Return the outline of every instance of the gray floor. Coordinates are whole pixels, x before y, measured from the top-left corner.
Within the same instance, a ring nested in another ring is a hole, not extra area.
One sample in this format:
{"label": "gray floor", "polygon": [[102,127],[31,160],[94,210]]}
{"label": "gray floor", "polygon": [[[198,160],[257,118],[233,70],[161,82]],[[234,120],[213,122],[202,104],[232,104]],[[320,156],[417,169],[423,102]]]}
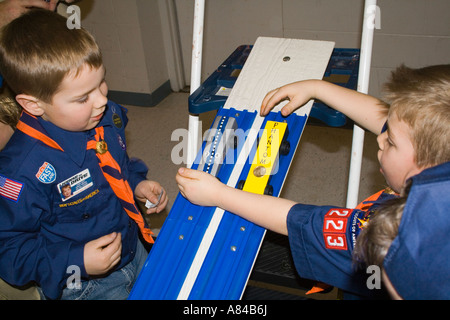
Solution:
{"label": "gray floor", "polygon": [[[312,125],[307,125],[283,189],[281,196],[296,201],[309,204],[345,206],[351,147],[352,133],[351,129]],[[149,179],[157,181],[163,185],[170,199],[166,210],[161,213],[150,216],[148,220],[151,226],[156,232],[161,227],[170,210],[178,191],[174,178],[178,168],[185,164],[174,164],[171,156],[173,149],[183,142],[177,138],[172,142],[172,133],[178,129],[188,129],[188,93],[172,93],[158,105],[151,108],[143,107],[127,106],[129,121],[127,128],[128,151],[130,156],[139,158],[145,161],[149,168]],[[376,137],[370,133],[366,133],[359,198],[363,199],[383,188],[385,183],[381,174],[376,156],[377,150]],[[208,129],[214,118],[214,112],[209,112],[200,116],[203,129]]]}

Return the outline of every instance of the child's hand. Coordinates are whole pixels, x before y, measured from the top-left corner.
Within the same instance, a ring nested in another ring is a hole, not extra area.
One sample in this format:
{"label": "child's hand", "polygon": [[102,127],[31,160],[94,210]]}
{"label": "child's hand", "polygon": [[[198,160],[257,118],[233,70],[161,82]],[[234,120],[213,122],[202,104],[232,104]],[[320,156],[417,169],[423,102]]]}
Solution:
{"label": "child's hand", "polygon": [[136,188],[134,194],[137,200],[144,202],[149,201],[154,204],[158,204],[156,207],[150,208],[145,212],[148,214],[155,213],[159,213],[167,206],[168,200],[167,194],[162,186],[157,182],[148,180],[144,180],[139,183]]}
{"label": "child's hand", "polygon": [[307,80],[305,81],[295,82],[281,87],[277,89],[271,91],[267,94],[263,100],[260,112],[261,116],[265,116],[279,103],[284,100],[289,100],[290,102],[285,105],[281,110],[282,116],[287,116],[297,109],[305,104],[310,100],[315,97],[314,90],[314,81]]}
{"label": "child's hand", "polygon": [[206,206],[218,206],[220,192],[225,185],[218,180],[218,179],[211,175],[202,171],[195,170],[184,168],[180,168],[176,176],[176,180],[181,194],[191,202],[197,205]]}
{"label": "child's hand", "polygon": [[101,275],[105,274],[113,268],[120,261],[121,257],[122,244],[121,241],[121,234],[115,232],[110,234],[89,242],[84,246],[84,263],[86,272],[90,275]]}

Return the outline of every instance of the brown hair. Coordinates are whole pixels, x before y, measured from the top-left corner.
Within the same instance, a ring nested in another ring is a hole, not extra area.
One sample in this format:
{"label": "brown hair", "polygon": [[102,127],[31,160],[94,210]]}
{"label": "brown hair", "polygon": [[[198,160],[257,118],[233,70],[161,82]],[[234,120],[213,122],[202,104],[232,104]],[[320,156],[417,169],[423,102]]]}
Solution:
{"label": "brown hair", "polygon": [[374,212],[367,225],[358,236],[353,253],[353,260],[356,265],[366,267],[364,266],[376,265],[382,267],[383,261],[389,249],[392,242],[398,234],[398,230],[406,201],[406,197],[392,199],[383,204]]}
{"label": "brown hair", "polygon": [[382,267],[384,259],[393,241],[397,236],[404,209],[411,186],[411,181],[409,181],[403,191],[401,196],[386,201],[379,205],[371,216],[367,225],[360,233],[357,238],[354,250],[352,255],[354,264],[360,267],[366,267],[372,265],[376,265]]}
{"label": "brown hair", "polygon": [[100,50],[92,35],[84,29],[68,29],[65,18],[50,11],[39,9],[33,9],[13,21],[2,29],[0,41],[0,71],[8,84],[15,94],[27,94],[49,103],[67,74],[74,70],[78,72],[85,64],[96,69],[102,66],[102,58]]}
{"label": "brown hair", "polygon": [[386,83],[385,88],[387,93],[385,99],[389,101],[390,105],[389,115],[396,114],[399,120],[404,121],[411,129],[410,135],[415,151],[415,158],[416,164],[420,167],[427,167],[437,165],[445,162],[450,161],[450,65],[439,65],[416,69],[412,69],[403,65],[392,73],[391,79]]}

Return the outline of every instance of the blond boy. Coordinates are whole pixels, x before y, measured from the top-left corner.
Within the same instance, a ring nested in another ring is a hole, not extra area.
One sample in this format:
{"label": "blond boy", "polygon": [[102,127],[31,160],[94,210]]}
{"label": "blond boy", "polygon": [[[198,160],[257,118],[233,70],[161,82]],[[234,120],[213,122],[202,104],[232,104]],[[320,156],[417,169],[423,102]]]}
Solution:
{"label": "blond boy", "polygon": [[395,71],[386,86],[389,106],[381,100],[319,80],[308,80],[287,85],[268,93],[262,103],[261,114],[265,115],[280,101],[288,99],[289,103],[280,111],[286,116],[311,99],[318,99],[341,112],[369,131],[378,135],[377,141],[379,146],[378,157],[381,172],[390,188],[383,191],[370,198],[370,203],[362,203],[355,209],[338,208],[330,206],[314,206],[299,204],[289,200],[247,193],[222,184],[216,179],[202,172],[181,168],[176,179],[182,194],[195,204],[206,206],[218,206],[273,231],[289,236],[292,252],[297,270],[302,277],[328,283],[351,293],[367,296],[371,296],[375,293],[366,287],[366,274],[356,271],[352,265],[352,252],[358,235],[379,203],[394,197],[400,193],[408,180],[425,169],[450,160],[450,64],[419,69],[412,69],[402,66]]}

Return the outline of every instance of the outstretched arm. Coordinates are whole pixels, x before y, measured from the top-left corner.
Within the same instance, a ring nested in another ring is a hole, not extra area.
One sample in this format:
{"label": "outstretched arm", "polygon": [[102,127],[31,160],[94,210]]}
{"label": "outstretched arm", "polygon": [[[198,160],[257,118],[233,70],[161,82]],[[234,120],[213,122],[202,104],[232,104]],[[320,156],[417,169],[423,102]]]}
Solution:
{"label": "outstretched arm", "polygon": [[317,99],[338,111],[344,114],[362,127],[376,134],[380,134],[382,128],[387,118],[387,107],[382,101],[374,97],[352,90],[321,80],[304,80],[306,81],[295,82],[269,92],[263,100],[261,108],[261,115],[265,115],[280,102],[284,100],[289,100],[289,103],[284,106],[281,110],[282,114],[286,116],[312,99]]}
{"label": "outstretched arm", "polygon": [[256,194],[247,192],[227,186],[211,175],[204,172],[185,168],[180,168],[176,177],[181,194],[185,197],[192,203],[203,206],[216,206],[228,211],[265,228],[284,235],[288,235],[286,221],[287,215],[292,206],[296,204],[292,201],[275,197]]}

